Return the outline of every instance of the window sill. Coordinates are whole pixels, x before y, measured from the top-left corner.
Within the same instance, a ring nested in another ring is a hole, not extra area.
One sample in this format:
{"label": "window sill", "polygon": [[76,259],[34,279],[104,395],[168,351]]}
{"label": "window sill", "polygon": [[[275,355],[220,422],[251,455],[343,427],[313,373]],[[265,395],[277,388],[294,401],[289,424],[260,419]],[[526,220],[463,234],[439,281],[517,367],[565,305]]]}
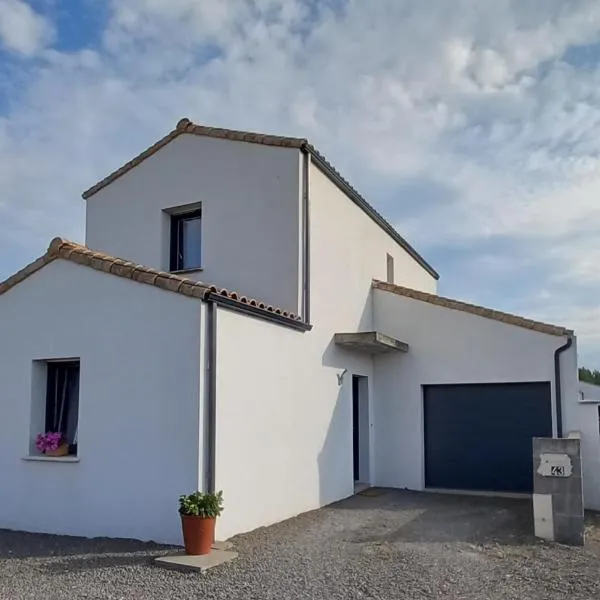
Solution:
{"label": "window sill", "polygon": [[72,463],[76,463],[80,461],[80,458],[77,456],[64,456],[60,457],[39,455],[40,456],[30,456],[26,456],[21,459],[25,461],[42,462],[51,462]]}
{"label": "window sill", "polygon": [[177,275],[182,274],[198,272],[202,272],[204,268],[200,267],[195,267],[197,268],[191,268],[175,270],[171,270],[170,273]]}

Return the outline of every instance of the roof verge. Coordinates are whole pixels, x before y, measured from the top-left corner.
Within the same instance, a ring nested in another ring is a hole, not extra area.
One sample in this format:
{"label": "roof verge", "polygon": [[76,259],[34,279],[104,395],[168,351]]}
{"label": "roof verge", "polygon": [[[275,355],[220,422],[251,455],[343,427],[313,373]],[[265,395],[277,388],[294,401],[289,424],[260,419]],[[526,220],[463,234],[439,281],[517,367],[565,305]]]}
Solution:
{"label": "roof verge", "polygon": [[373,288],[388,292],[423,302],[450,309],[464,312],[516,326],[551,335],[570,337],[574,335],[573,331],[562,327],[537,321],[516,315],[436,295],[380,281],[374,280],[372,284]]}
{"label": "roof verge", "polygon": [[92,269],[201,300],[212,301],[248,314],[266,317],[283,324],[288,324],[298,329],[309,330],[310,326],[303,322],[301,318],[293,313],[226,289],[148,267],[92,250],[84,246],[56,236],[51,242],[46,253],[19,271],[0,283],[0,296],[54,260],[61,259],[76,263]]}
{"label": "roof verge", "polygon": [[81,196],[86,200],[99,191],[141,163],[182,134],[188,134],[214,138],[280,147],[293,148],[309,153],[315,165],[378,225],[418,262],[434,279],[439,279],[439,274],[396,230],[334,167],[317,149],[304,138],[271,135],[245,131],[211,127],[199,125],[192,122],[187,118],[182,118],[172,131],[135,157],[85,191]]}

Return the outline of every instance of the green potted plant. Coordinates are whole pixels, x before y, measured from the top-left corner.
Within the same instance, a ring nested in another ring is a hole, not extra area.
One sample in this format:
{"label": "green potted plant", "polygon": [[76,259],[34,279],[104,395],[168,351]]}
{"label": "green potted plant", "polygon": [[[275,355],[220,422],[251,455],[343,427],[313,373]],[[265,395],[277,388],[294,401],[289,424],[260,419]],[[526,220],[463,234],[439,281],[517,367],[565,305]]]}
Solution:
{"label": "green potted plant", "polygon": [[223,496],[222,491],[215,493],[205,493],[197,491],[187,495],[182,495],[179,499],[179,511],[181,518],[185,550],[187,555],[203,555],[209,553],[214,542],[216,518],[223,512]]}

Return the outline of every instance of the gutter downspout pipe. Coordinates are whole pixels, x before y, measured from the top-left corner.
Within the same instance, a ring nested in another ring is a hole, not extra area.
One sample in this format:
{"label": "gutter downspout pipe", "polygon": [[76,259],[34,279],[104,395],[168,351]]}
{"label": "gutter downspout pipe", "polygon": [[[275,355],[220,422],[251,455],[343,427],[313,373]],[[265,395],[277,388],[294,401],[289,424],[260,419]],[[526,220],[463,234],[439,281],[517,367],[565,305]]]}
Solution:
{"label": "gutter downspout pipe", "polygon": [[573,338],[569,336],[565,344],[556,349],[554,353],[554,373],[555,393],[556,407],[555,411],[557,438],[563,438],[562,410],[562,399],[561,380],[560,355],[571,347],[573,343]]}
{"label": "gutter downspout pipe", "polygon": [[217,347],[217,304],[213,301],[206,299],[207,306],[207,391],[205,401],[205,424],[204,431],[205,435],[204,454],[205,488],[205,493],[215,493],[216,447],[216,369]]}
{"label": "gutter downspout pipe", "polygon": [[302,165],[302,267],[301,316],[306,323],[310,323],[310,229],[309,206],[309,173],[311,156],[307,148],[301,149]]}

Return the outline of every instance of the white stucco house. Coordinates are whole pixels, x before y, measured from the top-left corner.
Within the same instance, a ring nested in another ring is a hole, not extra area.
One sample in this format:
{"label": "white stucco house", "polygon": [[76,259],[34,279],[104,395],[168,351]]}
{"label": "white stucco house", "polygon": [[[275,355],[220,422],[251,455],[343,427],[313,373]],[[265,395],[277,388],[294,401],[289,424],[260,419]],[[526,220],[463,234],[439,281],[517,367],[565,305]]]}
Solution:
{"label": "white stucco house", "polygon": [[[531,492],[531,438],[583,431],[587,506],[600,508],[596,471],[600,457],[598,430],[586,429],[578,395],[576,338],[571,330],[437,296],[438,273],[390,226],[306,140],[203,127],[182,119],[171,133],[84,193],[86,204],[86,246],[55,238],[44,255],[0,285],[0,528],[76,535],[126,537],[179,543],[178,495],[195,490],[223,489],[227,507],[217,527],[220,539],[266,525],[354,494],[356,484],[425,490]],[[42,457],[35,448],[36,433],[59,429],[69,440],[69,456]]]}

